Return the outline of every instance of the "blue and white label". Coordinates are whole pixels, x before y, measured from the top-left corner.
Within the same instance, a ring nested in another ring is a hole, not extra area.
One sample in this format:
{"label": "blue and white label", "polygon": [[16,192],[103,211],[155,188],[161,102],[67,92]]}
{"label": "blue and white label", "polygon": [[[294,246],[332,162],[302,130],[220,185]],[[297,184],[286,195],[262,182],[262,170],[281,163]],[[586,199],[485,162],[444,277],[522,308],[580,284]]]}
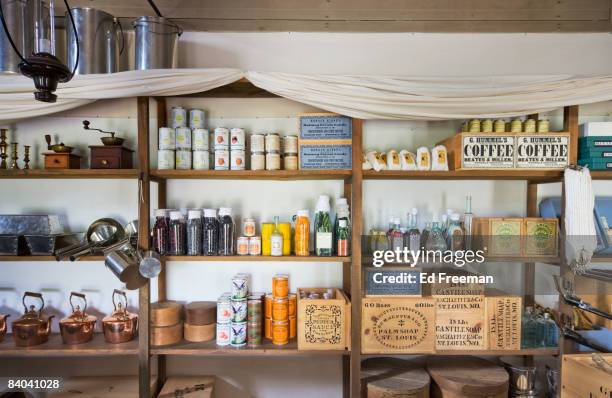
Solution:
{"label": "blue and white label", "polygon": [[343,139],[352,139],[352,119],[349,117],[337,115],[310,115],[300,117],[300,140]]}
{"label": "blue and white label", "polygon": [[302,145],[300,147],[300,169],[352,169],[352,146],[348,144],[346,145]]}

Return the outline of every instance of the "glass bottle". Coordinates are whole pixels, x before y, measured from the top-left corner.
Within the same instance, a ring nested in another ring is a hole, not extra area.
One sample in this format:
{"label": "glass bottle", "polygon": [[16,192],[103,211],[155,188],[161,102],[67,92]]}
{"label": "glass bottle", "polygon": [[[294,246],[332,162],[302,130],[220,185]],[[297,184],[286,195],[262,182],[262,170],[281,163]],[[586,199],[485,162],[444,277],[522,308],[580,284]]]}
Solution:
{"label": "glass bottle", "polygon": [[447,214],[442,214],[441,219],[440,227],[442,231],[442,234],[445,240],[449,239],[448,238],[448,234],[449,218]]}
{"label": "glass bottle", "polygon": [[408,215],[408,229],[405,235],[405,245],[410,250],[416,253],[421,247],[421,234],[418,228],[418,210],[414,207]]}
{"label": "glass bottle", "polygon": [[182,213],[179,211],[171,211],[170,214],[169,237],[169,254],[177,256],[180,255],[185,255],[185,241],[186,235],[184,219]]}
{"label": "glass bottle", "polygon": [[228,256],[234,255],[234,226],[231,214],[232,208],[219,208],[219,255]]}
{"label": "glass bottle", "polygon": [[547,347],[558,347],[558,329],[556,324],[554,320],[550,317],[550,313],[546,312],[544,315],[544,320],[546,324],[546,335],[544,345]]}
{"label": "glass bottle", "polygon": [[431,230],[431,222],[426,222],[421,234],[421,247],[425,247]]}
{"label": "glass bottle", "polygon": [[460,215],[457,213],[453,213],[450,218],[450,221],[447,234],[448,248],[453,251],[464,250],[464,232],[461,226],[460,221]]}
{"label": "glass bottle", "polygon": [[186,239],[187,247],[187,255],[194,256],[202,254],[202,245],[203,241],[202,237],[203,233],[202,224],[202,214],[200,210],[188,210],[188,218],[186,231],[187,241]]}
{"label": "glass bottle", "polygon": [[521,348],[531,348],[535,347],[535,342],[536,338],[535,333],[535,322],[533,312],[533,308],[528,305],[522,315],[521,324]]}
{"label": "glass bottle", "polygon": [[156,252],[161,255],[167,255],[169,248],[169,221],[167,217],[167,213],[165,209],[156,209],[155,212],[155,222],[153,228],[153,247]]}
{"label": "glass bottle", "polygon": [[398,248],[403,251],[403,233],[401,232],[400,217],[391,217],[390,227],[387,233],[388,245],[389,250],[394,250]]}
{"label": "glass bottle", "polygon": [[432,227],[430,232],[428,235],[425,247],[427,250],[440,251],[445,251],[447,248],[446,241],[443,236],[443,232],[442,227],[436,216],[432,222]]}
{"label": "glass bottle", "polygon": [[203,229],[202,239],[203,241],[203,254],[209,256],[214,256],[218,255],[219,245],[219,223],[217,219],[217,211],[214,209],[204,209],[204,214],[202,230]]}
{"label": "glass bottle", "polygon": [[333,228],[330,216],[330,208],[329,197],[325,195],[321,195],[318,200],[316,208],[315,221],[315,240],[316,256],[331,256],[333,243],[332,232]]}
{"label": "glass bottle", "polygon": [[278,226],[279,222],[279,217],[275,215],[274,220],[275,227],[271,235],[271,256],[283,256],[283,236]]}
{"label": "glass bottle", "polygon": [[339,214],[342,212],[348,212],[348,202],[346,198],[341,197],[336,199],[335,215],[333,229],[333,253],[337,253],[337,238],[336,234],[338,227],[340,216]]}
{"label": "glass bottle", "polygon": [[338,226],[336,230],[336,240],[337,252],[336,252],[338,256],[348,256],[350,252],[349,248],[350,242],[350,230],[347,217],[341,217],[338,222]]}
{"label": "glass bottle", "polygon": [[473,220],[474,216],[472,212],[472,208],[471,204],[472,198],[471,196],[466,196],[466,209],[464,215],[464,219],[463,224],[465,239],[465,246],[466,250],[471,250],[472,246],[473,224]]}
{"label": "glass bottle", "polygon": [[547,331],[548,327],[548,323],[544,317],[549,314],[543,314],[537,314],[535,320],[536,335],[536,339],[534,345],[536,347],[545,347],[546,345]]}
{"label": "glass bottle", "polygon": [[309,256],[310,253],[309,248],[309,241],[310,227],[309,214],[308,210],[298,210],[297,215],[295,218],[294,235],[294,248],[296,256]]}

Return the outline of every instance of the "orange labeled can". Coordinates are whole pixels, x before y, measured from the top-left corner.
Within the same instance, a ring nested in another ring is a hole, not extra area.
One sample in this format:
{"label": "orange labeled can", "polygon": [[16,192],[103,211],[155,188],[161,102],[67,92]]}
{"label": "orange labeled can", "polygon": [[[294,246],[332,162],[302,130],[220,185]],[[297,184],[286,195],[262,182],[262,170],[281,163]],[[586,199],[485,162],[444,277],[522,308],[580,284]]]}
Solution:
{"label": "orange labeled can", "polygon": [[290,318],[296,316],[297,304],[297,295],[295,294],[289,294],[288,299],[288,315]]}
{"label": "orange labeled can", "polygon": [[289,307],[287,299],[275,298],[272,304],[272,317],[271,317],[273,321],[287,321],[289,314]]}
{"label": "orange labeled can", "polygon": [[272,316],[272,308],[273,298],[271,294],[267,294],[265,297],[264,301],[265,303],[265,307],[264,316],[267,318],[271,318]]}
{"label": "orange labeled can", "polygon": [[289,291],[289,279],[288,275],[277,274],[273,278],[273,284],[272,288],[273,292],[273,297],[278,298],[287,298]]}
{"label": "orange labeled can", "polygon": [[297,331],[297,321],[296,317],[290,317],[289,320],[289,338],[291,339],[296,337]]}
{"label": "orange labeled can", "polygon": [[264,334],[265,338],[272,340],[272,321],[270,318],[266,317],[264,321]]}
{"label": "orange labeled can", "polygon": [[289,340],[289,321],[272,321],[272,343],[276,345],[283,345],[288,344]]}

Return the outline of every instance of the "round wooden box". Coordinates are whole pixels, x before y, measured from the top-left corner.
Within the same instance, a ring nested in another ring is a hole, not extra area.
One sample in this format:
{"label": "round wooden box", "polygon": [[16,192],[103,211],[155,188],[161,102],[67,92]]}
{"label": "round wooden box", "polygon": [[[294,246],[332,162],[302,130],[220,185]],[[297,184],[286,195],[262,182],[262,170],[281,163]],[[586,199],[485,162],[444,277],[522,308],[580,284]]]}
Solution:
{"label": "round wooden box", "polygon": [[159,301],[151,304],[151,326],[159,327],[170,326],[175,325],[181,321],[181,304],[175,301]]}
{"label": "round wooden box", "polygon": [[507,398],[509,386],[509,375],[503,368],[483,359],[474,357],[436,357],[429,360],[427,366],[430,375],[434,382],[431,391],[432,398],[476,398],[480,397],[493,398]]}
{"label": "round wooden box", "polygon": [[213,301],[196,301],[185,305],[184,309],[185,319],[185,323],[195,326],[208,325],[212,324],[216,322],[216,313],[217,303]]}
{"label": "round wooden box", "polygon": [[363,365],[362,376],[362,387],[367,391],[367,398],[380,398],[395,397],[418,398],[430,398],[430,376],[423,368],[410,362],[392,358],[372,358],[365,361]]}
{"label": "round wooden box", "polygon": [[201,342],[210,341],[215,339],[216,331],[216,323],[209,324],[205,325],[193,325],[186,323],[184,325],[184,339],[191,342]]}
{"label": "round wooden box", "polygon": [[168,345],[175,344],[183,340],[183,326],[182,321],[174,325],[166,326],[157,327],[159,326],[151,326],[151,333],[150,337],[152,346],[163,346]]}

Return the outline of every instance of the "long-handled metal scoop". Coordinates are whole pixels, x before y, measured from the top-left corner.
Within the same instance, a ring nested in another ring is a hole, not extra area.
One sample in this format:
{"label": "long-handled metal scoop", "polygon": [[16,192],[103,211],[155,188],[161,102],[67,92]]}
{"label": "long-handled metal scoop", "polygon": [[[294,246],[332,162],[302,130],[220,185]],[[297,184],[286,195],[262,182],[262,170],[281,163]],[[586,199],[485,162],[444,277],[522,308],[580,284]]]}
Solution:
{"label": "long-handled metal scoop", "polygon": [[92,253],[99,249],[110,245],[122,239],[125,235],[124,227],[115,220],[110,218],[103,218],[93,222],[89,227],[86,236],[86,241],[59,250],[56,254],[57,261],[68,259],[74,261],[84,255]]}

